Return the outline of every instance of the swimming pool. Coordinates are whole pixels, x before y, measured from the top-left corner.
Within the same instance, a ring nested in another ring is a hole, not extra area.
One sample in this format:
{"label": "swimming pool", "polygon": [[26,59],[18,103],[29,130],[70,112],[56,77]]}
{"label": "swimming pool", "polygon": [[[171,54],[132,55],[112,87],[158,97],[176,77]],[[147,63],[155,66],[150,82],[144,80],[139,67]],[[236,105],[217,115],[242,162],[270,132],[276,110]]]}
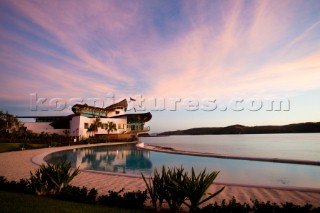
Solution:
{"label": "swimming pool", "polygon": [[163,153],[137,149],[134,144],[128,144],[126,145],[116,145],[91,147],[68,150],[53,153],[45,157],[45,161],[53,163],[62,160],[70,161],[74,169],[78,167],[82,170],[91,170],[103,172],[110,172],[119,174],[140,175],[142,173],[146,175],[152,175],[155,168],[159,169],[164,165],[168,167],[179,167],[182,165],[187,171],[194,167],[197,173],[204,168],[208,171],[221,171],[215,182],[234,184],[240,184],[293,187],[316,188],[320,189],[320,166],[289,164],[283,163],[261,162],[256,161],[240,160],[223,159],[208,157],[189,156],[185,155]]}

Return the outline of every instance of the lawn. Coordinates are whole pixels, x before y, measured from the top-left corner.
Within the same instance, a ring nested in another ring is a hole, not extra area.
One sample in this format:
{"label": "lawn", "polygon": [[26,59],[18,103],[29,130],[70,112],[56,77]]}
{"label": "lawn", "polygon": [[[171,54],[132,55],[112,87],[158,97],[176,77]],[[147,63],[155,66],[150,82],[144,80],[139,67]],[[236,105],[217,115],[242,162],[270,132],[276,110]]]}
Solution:
{"label": "lawn", "polygon": [[110,213],[127,213],[140,212],[142,213],[146,211],[131,210],[119,209],[93,205],[77,203],[59,200],[43,197],[32,195],[25,194],[0,191],[0,212],[5,213],[17,212],[32,213],[44,213],[42,212],[50,213],[54,213],[58,212],[61,213],[65,212],[76,213],[88,213],[86,212],[103,213],[107,212]]}
{"label": "lawn", "polygon": [[[21,143],[0,143],[0,153],[4,152],[15,151],[21,150]],[[44,144],[28,144],[28,149],[32,149],[48,147],[48,145]]]}
{"label": "lawn", "polygon": [[13,151],[21,150],[20,145],[20,143],[0,143],[0,153],[4,152]]}

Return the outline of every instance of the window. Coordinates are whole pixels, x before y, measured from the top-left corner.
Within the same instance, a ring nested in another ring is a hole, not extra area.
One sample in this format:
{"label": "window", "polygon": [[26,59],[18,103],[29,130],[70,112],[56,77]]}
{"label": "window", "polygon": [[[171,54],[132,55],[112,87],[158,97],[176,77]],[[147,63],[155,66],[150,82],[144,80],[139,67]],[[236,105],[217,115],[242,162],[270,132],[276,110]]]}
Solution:
{"label": "window", "polygon": [[123,129],[124,128],[124,124],[120,124],[119,122],[118,127],[118,129]]}
{"label": "window", "polygon": [[89,128],[89,124],[88,123],[84,123],[84,129],[88,129]]}

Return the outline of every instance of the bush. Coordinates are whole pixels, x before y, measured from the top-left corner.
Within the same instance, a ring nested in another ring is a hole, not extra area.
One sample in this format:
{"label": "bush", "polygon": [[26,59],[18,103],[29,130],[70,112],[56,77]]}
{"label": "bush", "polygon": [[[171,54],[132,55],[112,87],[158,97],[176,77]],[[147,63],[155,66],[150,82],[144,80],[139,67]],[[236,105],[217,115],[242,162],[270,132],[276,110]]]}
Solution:
{"label": "bush", "polygon": [[184,201],[182,202],[189,207],[190,212],[192,212],[196,211],[201,204],[211,199],[217,195],[224,190],[224,186],[221,189],[205,198],[206,199],[202,199],[208,189],[212,184],[215,179],[219,173],[219,172],[214,171],[208,174],[206,173],[206,169],[205,169],[197,175],[195,174],[194,169],[192,166],[191,175],[190,177],[187,173],[182,174],[184,176],[176,181],[174,178],[173,181],[176,187],[180,190],[181,190],[184,195],[186,200],[190,201],[190,204]]}
{"label": "bush", "polygon": [[234,197],[228,202],[230,203],[226,204],[225,200],[222,201],[220,206],[216,201],[214,204],[210,204],[200,209],[199,208],[197,212],[209,213],[228,212],[236,212],[243,213],[252,212],[252,208],[246,203],[242,204],[237,202],[235,198]]}
{"label": "bush", "polygon": [[161,211],[163,201],[166,201],[169,206],[170,210],[174,212],[178,211],[183,202],[185,197],[181,190],[175,186],[174,182],[182,182],[183,173],[184,169],[182,168],[174,168],[172,169],[168,168],[168,171],[163,165],[161,174],[155,169],[153,178],[151,177],[148,182],[142,173],[142,177],[147,187],[147,190],[151,198],[151,201],[156,211],[158,210],[158,203]]}
{"label": "bush", "polygon": [[142,191],[138,190],[138,191],[131,192],[127,192],[123,194],[122,203],[120,207],[123,206],[124,208],[133,209],[139,209],[143,208],[145,202],[147,198],[147,193],[146,191]]}
{"label": "bush", "polygon": [[203,213],[218,213],[237,212],[248,213],[246,212],[259,213],[276,213],[280,212],[281,213],[294,212],[298,213],[311,212],[320,212],[320,207],[316,208],[313,208],[311,204],[306,204],[303,206],[296,205],[289,202],[279,205],[275,203],[271,203],[270,201],[264,202],[263,202],[256,200],[252,200],[253,205],[251,207],[249,204],[245,203],[244,204],[237,202],[235,198],[234,197],[228,202],[230,203],[226,203],[224,199],[220,205],[216,202],[214,204],[210,204],[201,209],[197,209],[199,210],[196,212]]}
{"label": "bush", "polygon": [[120,204],[122,203],[122,196],[119,194],[122,193],[124,190],[124,188],[117,192],[113,191],[108,191],[109,194],[107,195],[103,195],[98,197],[98,203],[102,205],[105,205],[111,207],[115,207]]}
{"label": "bush", "polygon": [[141,191],[127,192],[122,195],[121,194],[124,190],[125,189],[121,189],[121,190],[117,192],[113,191],[108,191],[109,195],[103,195],[98,197],[98,203],[102,205],[105,205],[111,207],[115,207],[131,209],[142,209],[147,198],[147,192],[145,191]]}
{"label": "bush", "polygon": [[[182,167],[170,169],[170,168],[166,169],[163,165],[161,176],[156,169],[154,172],[154,177],[149,179],[148,182],[142,173],[142,177],[147,187],[147,190],[151,198],[151,201],[156,211],[158,210],[158,203],[161,210],[164,199],[172,212],[178,211],[183,203],[189,207],[190,212],[193,212],[197,210],[199,205],[211,199],[222,191],[224,187],[219,190],[213,194],[202,200],[201,199],[205,194],[207,190],[217,176],[219,172],[213,172],[207,175],[205,170],[199,173],[199,175],[195,175],[194,169],[192,167],[192,172],[190,177],[184,170]],[[186,200],[191,201],[187,204]]]}
{"label": "bush", "polygon": [[79,169],[75,169],[72,173],[71,168],[71,163],[61,162],[58,163],[54,164],[49,164],[49,163],[41,165],[39,169],[37,169],[34,175],[31,171],[30,174],[30,179],[28,182],[30,186],[32,191],[39,195],[54,194],[58,194],[62,189],[63,188],[68,186],[71,181],[75,176],[79,174]]}
{"label": "bush", "polygon": [[71,186],[70,185],[68,186],[63,188],[57,196],[57,198],[64,200],[66,200],[83,203],[89,203],[93,204],[96,203],[97,194],[97,190],[94,188],[93,188],[88,192],[87,188],[85,187],[79,188],[81,187]]}
{"label": "bush", "polygon": [[28,180],[24,179],[20,179],[19,182],[13,181],[8,181],[5,177],[1,176],[0,176],[0,190],[15,192],[30,193],[31,191],[28,182]]}

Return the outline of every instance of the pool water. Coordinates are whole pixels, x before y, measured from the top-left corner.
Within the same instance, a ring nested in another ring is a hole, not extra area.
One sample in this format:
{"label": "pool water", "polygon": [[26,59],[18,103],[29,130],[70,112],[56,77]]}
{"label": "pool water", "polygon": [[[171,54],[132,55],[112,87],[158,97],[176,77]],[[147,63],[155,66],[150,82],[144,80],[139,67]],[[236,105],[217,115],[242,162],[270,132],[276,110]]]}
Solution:
{"label": "pool water", "polygon": [[121,174],[140,175],[142,173],[146,175],[152,175],[155,168],[160,170],[163,164],[167,167],[178,167],[182,166],[189,172],[193,166],[196,172],[206,169],[208,172],[213,171],[220,171],[216,181],[222,183],[258,185],[275,186],[288,186],[295,187],[316,188],[320,189],[320,166],[304,165],[280,163],[251,161],[245,160],[240,160],[222,159],[210,157],[206,157],[190,156],[178,154],[172,154],[142,150],[137,149],[133,143],[126,145],[110,145],[82,148],[57,152],[46,156],[45,160],[52,163],[63,160],[71,162],[73,168],[79,168],[82,170],[91,170]]}

